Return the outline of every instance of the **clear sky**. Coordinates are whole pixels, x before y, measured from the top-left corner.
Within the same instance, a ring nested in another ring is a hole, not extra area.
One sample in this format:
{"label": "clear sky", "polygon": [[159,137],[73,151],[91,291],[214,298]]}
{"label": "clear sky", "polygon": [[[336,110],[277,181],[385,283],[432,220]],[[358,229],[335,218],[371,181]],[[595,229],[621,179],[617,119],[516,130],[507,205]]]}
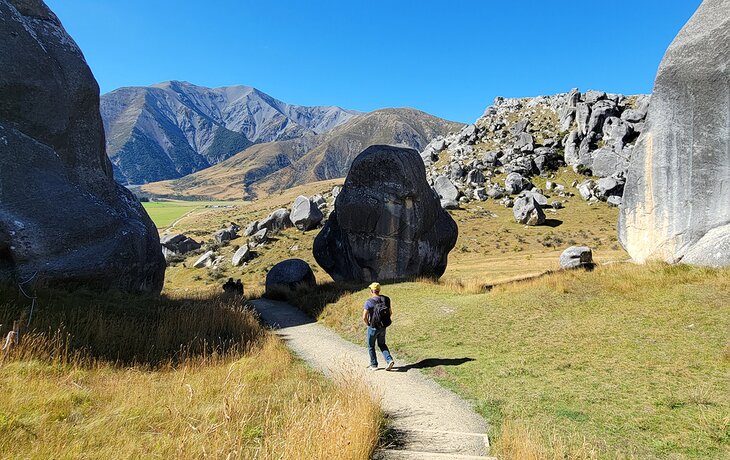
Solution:
{"label": "clear sky", "polygon": [[563,92],[575,87],[628,94],[650,92],[658,65],[670,42],[702,1],[698,0],[524,0],[439,1],[423,0],[311,1],[241,0],[46,0],[82,49],[104,93],[122,86],[147,85],[167,80],[183,80],[203,86],[250,85],[286,102],[305,105],[334,105],[364,111],[385,107],[412,107],[455,121],[470,122],[476,119],[496,96],[517,97]]}

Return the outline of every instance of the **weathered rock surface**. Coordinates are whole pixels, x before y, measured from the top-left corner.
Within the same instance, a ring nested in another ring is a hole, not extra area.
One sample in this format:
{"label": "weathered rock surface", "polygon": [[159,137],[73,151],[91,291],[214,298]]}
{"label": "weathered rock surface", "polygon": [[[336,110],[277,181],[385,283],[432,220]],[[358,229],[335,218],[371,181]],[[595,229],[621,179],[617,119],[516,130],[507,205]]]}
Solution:
{"label": "weathered rock surface", "polygon": [[522,224],[530,226],[535,226],[543,224],[545,221],[545,215],[540,205],[532,195],[519,196],[514,202],[513,207],[513,214],[516,221]]}
{"label": "weathered rock surface", "polygon": [[269,230],[269,234],[274,234],[284,229],[292,227],[293,225],[290,218],[290,211],[284,208],[281,208],[271,213],[268,217],[258,222],[258,230],[265,229]]}
{"label": "weathered rock surface", "polygon": [[213,239],[218,243],[226,243],[238,237],[237,233],[240,227],[236,225],[232,225],[224,229],[221,229],[213,233]]}
{"label": "weathered rock surface", "polygon": [[655,83],[645,129],[635,147],[627,177],[619,223],[619,240],[633,259],[640,262],[656,259],[672,262],[684,261],[694,263],[704,260],[728,261],[728,256],[715,257],[716,251],[708,241],[718,242],[730,237],[730,127],[730,14],[730,0],[705,0],[670,45],[659,68]]}
{"label": "weathered rock surface", "polygon": [[172,234],[161,237],[160,242],[162,246],[162,249],[166,262],[177,256],[183,255],[200,248],[201,244],[193,239],[181,234]]}
{"label": "weathered rock surface", "polygon": [[65,31],[57,18],[41,0],[0,0],[0,129],[0,280],[27,279],[36,274],[36,281],[57,286],[66,284],[118,289],[135,292],[160,292],[163,283],[165,264],[156,228],[133,194],[113,181],[111,164],[106,156],[104,132],[99,110],[99,88],[78,46]]}
{"label": "weathered rock surface", "polygon": [[354,161],[343,188],[336,201],[337,205],[314,242],[314,255],[317,261],[336,281],[347,280],[364,281],[409,278],[419,276],[440,277],[446,269],[448,253],[455,246],[458,230],[455,222],[441,206],[438,196],[426,181],[424,164],[415,150],[391,146],[377,145],[366,149]]}
{"label": "weathered rock surface", "polygon": [[252,258],[252,252],[248,244],[245,244],[236,251],[232,257],[232,266],[239,266],[248,261]]}
{"label": "weathered rock surface", "polygon": [[270,293],[273,289],[283,287],[294,289],[298,286],[302,285],[307,286],[312,286],[316,285],[316,278],[310,266],[306,261],[299,259],[288,259],[274,265],[267,274],[265,285],[267,293]]}
{"label": "weathered rock surface", "polygon": [[562,253],[560,257],[560,268],[564,269],[579,268],[592,268],[593,266],[592,252],[591,248],[584,246],[571,246]]}
{"label": "weathered rock surface", "polygon": [[312,200],[305,196],[298,196],[293,204],[291,212],[289,217],[294,226],[301,230],[306,231],[317,227],[324,217],[317,204]]}

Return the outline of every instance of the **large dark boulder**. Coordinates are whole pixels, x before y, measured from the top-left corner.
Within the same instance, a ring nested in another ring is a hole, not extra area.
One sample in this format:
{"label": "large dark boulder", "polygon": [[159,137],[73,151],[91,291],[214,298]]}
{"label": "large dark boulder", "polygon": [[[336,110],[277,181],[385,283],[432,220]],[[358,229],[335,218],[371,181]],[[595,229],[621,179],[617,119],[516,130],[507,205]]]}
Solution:
{"label": "large dark boulder", "polygon": [[129,291],[160,292],[163,283],[165,264],[156,228],[136,198],[127,190],[113,181],[111,164],[105,152],[105,138],[99,110],[99,88],[77,45],[67,34],[56,17],[41,0],[0,0],[0,149],[0,281],[23,280],[35,275],[35,280],[52,285],[83,285],[98,288],[116,288]]}
{"label": "large dark boulder", "polygon": [[266,292],[269,293],[274,289],[283,287],[294,290],[299,286],[316,286],[316,281],[315,276],[310,266],[306,261],[299,259],[288,259],[274,265],[271,270],[267,273],[265,284]]}
{"label": "large dark boulder", "polygon": [[[702,248],[727,247],[730,235],[730,122],[730,0],[705,0],[669,47],[658,70],[645,127],[634,149],[626,181],[619,225],[619,239],[634,260],[641,262],[652,259],[680,262],[688,253],[693,256],[685,261],[696,263],[704,259],[693,247],[710,234],[711,244],[702,243]],[[730,264],[730,252],[717,256],[713,253],[711,258],[716,266]],[[709,233],[722,227],[720,232]]]}
{"label": "large dark boulder", "polygon": [[336,281],[347,280],[360,281],[405,279],[419,276],[440,277],[446,269],[448,253],[455,245],[458,233],[457,224],[441,206],[439,197],[426,181],[424,164],[415,150],[375,144],[359,154],[353,163],[342,190],[336,200],[335,209],[314,241],[314,255],[317,261]]}

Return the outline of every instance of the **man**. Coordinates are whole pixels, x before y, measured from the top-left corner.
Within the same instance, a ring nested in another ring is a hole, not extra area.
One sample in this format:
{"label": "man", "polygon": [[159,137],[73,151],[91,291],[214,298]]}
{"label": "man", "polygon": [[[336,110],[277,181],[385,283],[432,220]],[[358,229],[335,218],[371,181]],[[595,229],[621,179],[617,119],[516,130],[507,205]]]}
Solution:
{"label": "man", "polygon": [[367,343],[370,360],[369,370],[378,370],[378,365],[375,347],[376,340],[386,362],[386,370],[390,371],[395,364],[393,359],[386,344],[386,329],[390,322],[391,312],[390,299],[386,296],[381,296],[380,291],[381,287],[379,283],[374,282],[369,286],[372,296],[365,302],[364,306],[362,319],[367,327]]}

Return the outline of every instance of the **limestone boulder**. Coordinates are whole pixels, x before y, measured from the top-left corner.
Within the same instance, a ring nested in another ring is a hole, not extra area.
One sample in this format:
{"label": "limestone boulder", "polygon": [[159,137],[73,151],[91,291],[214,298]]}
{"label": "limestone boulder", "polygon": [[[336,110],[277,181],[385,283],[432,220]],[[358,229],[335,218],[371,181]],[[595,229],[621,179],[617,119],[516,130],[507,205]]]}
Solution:
{"label": "limestone boulder", "polygon": [[545,215],[540,205],[531,194],[518,197],[514,202],[513,207],[513,214],[516,221],[522,224],[530,226],[535,226],[543,224],[545,221]]}
{"label": "limestone boulder", "polygon": [[716,258],[714,244],[730,237],[730,121],[730,14],[730,0],[705,0],[668,48],[657,73],[645,127],[634,148],[627,175],[619,222],[619,240],[634,260],[640,262],[655,259],[671,262],[683,261],[693,263],[704,260],[728,261],[727,255]]}
{"label": "limestone boulder", "polygon": [[310,266],[306,261],[299,259],[288,259],[274,265],[267,274],[265,284],[266,292],[270,293],[277,288],[288,288],[293,290],[300,286],[307,286],[311,287],[316,285],[316,278]]}
{"label": "limestone boulder", "polygon": [[300,230],[307,231],[317,227],[324,217],[319,207],[316,203],[305,196],[298,196],[294,202],[289,217],[294,226]]}
{"label": "limestone boulder", "polygon": [[421,276],[440,277],[446,269],[448,253],[455,245],[458,233],[457,224],[441,206],[439,197],[427,183],[424,166],[415,150],[393,146],[375,145],[360,153],[353,163],[342,191],[337,198],[335,209],[316,238],[314,244],[314,255],[318,263],[337,281],[347,280],[360,281],[405,279]]}
{"label": "limestone boulder", "polygon": [[560,264],[560,268],[564,269],[579,268],[592,268],[593,266],[592,252],[591,248],[584,246],[571,246],[562,253],[559,260]]}
{"label": "limestone boulder", "polygon": [[79,285],[103,289],[114,288],[132,292],[160,292],[163,283],[165,264],[156,227],[132,193],[114,181],[111,164],[105,152],[105,136],[99,109],[99,88],[78,46],[66,32],[55,14],[40,0],[0,0],[0,169],[0,282],[34,277],[35,282],[54,286]]}

